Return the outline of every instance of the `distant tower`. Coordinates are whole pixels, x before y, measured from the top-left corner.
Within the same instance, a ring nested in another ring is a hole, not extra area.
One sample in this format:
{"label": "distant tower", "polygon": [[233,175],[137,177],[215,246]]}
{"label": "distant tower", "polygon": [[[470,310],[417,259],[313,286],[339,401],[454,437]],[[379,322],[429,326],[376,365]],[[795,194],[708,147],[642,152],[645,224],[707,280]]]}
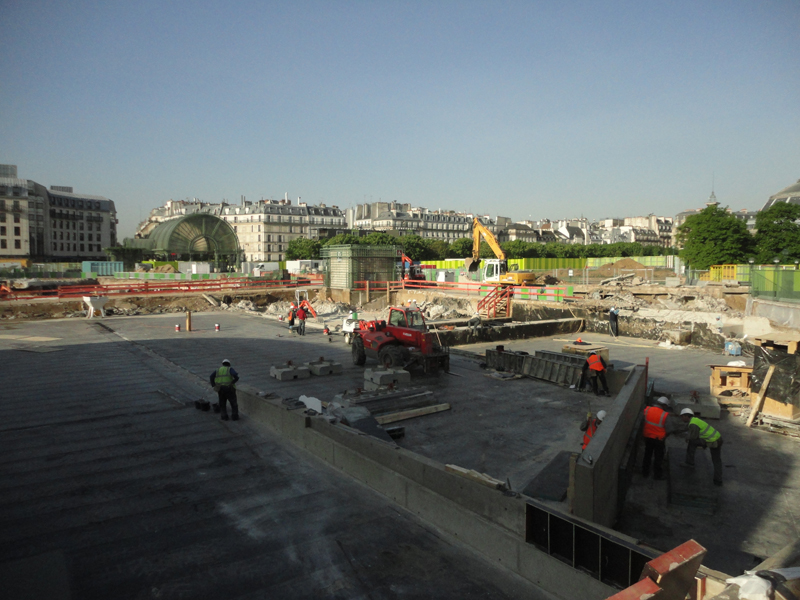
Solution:
{"label": "distant tower", "polygon": [[706,203],[706,206],[718,206],[719,204],[715,195],[714,188],[714,175],[712,172],[712,190],[709,199]]}

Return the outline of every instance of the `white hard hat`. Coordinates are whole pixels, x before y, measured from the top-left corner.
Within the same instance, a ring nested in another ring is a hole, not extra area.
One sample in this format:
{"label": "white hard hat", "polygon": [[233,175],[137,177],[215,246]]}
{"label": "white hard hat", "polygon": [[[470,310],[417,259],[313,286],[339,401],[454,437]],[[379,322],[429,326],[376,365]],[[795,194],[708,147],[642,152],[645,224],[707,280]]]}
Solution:
{"label": "white hard hat", "polygon": [[224,359],[222,362],[223,365],[230,365],[231,363],[229,359]]}
{"label": "white hard hat", "polygon": [[694,416],[694,412],[689,408],[686,408],[682,409],[680,414],[681,416],[686,415]]}
{"label": "white hard hat", "polygon": [[670,406],[670,401],[666,396],[662,396],[657,399],[657,403],[667,406]]}
{"label": "white hard hat", "polygon": [[605,419],[606,415],[606,411],[602,410],[598,412],[596,416],[597,420],[602,421]]}

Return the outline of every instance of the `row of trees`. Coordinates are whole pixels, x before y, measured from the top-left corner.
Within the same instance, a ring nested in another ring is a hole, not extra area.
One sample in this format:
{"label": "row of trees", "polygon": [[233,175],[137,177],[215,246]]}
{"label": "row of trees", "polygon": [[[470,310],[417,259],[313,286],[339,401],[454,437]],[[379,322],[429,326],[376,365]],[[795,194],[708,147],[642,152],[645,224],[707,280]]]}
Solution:
{"label": "row of trees", "polygon": [[[758,264],[770,264],[776,261],[785,264],[800,260],[800,205],[779,203],[757,214],[756,221],[757,234],[751,235],[743,221],[720,206],[710,206],[697,214],[691,216],[678,228],[677,237],[682,249],[679,254],[691,268],[703,270],[718,264],[745,264],[751,260]],[[364,236],[341,234],[323,241],[298,238],[289,243],[286,256],[289,260],[320,258],[322,244],[400,245],[411,259],[418,261],[431,260],[462,259],[472,255],[473,238],[461,238],[452,243],[413,235],[395,237],[384,233],[374,232]],[[540,244],[518,240],[500,244],[508,258],[572,258],[646,256],[676,254],[676,249],[629,243],[583,245],[554,243]],[[495,255],[485,241],[481,246],[481,257],[489,258]]]}
{"label": "row of trees", "polygon": [[[425,238],[416,235],[392,236],[384,233],[374,232],[362,237],[352,234],[341,234],[329,239],[320,241],[303,238],[294,239],[288,245],[286,256],[287,260],[316,259],[320,257],[322,245],[342,244],[391,245],[400,245],[408,257],[416,261],[458,259],[462,259],[472,255],[473,242],[472,238],[462,238],[450,243],[440,240]],[[542,244],[517,240],[500,244],[508,258],[576,258],[630,256],[650,256],[672,254],[675,250],[653,246],[644,246],[639,243],[595,244],[589,245],[552,243]],[[495,256],[488,244],[482,242],[480,255],[484,258],[490,258]]]}
{"label": "row of trees", "polygon": [[678,240],[683,246],[680,255],[691,268],[703,270],[717,264],[745,264],[751,260],[757,264],[771,264],[776,260],[784,265],[800,259],[800,205],[784,203],[778,203],[766,210],[759,212],[756,218],[757,233],[753,236],[748,230],[745,223],[719,206],[709,206],[698,214],[690,216],[678,229]]}

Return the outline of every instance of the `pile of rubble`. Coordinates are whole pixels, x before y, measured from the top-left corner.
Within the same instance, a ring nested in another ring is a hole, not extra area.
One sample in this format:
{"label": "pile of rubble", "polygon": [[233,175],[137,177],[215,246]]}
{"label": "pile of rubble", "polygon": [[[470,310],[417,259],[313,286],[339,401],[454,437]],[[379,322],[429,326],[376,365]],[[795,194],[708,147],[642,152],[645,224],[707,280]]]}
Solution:
{"label": "pile of rubble", "polygon": [[[350,305],[326,300],[314,300],[310,303],[320,318],[333,318],[347,315],[354,310]],[[265,315],[276,316],[281,315],[285,316],[288,315],[292,303],[288,301],[277,301],[268,305],[265,310]]]}
{"label": "pile of rubble", "polygon": [[[442,319],[457,319],[466,317],[470,317],[474,314],[475,310],[471,302],[465,299],[443,297],[439,297],[434,300],[425,300],[416,305],[422,312],[426,320],[430,321]],[[388,318],[389,309],[388,307],[380,313],[379,319],[384,319]]]}

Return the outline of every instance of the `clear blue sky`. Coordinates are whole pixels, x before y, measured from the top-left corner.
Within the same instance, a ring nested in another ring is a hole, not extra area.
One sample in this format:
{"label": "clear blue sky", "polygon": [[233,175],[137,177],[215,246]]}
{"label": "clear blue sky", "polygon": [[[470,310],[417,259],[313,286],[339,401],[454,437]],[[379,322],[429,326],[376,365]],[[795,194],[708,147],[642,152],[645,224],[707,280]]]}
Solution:
{"label": "clear blue sky", "polygon": [[494,2],[445,1],[379,2],[132,1],[82,2],[0,0],[0,116],[3,123],[0,162],[19,165],[19,175],[47,185],[72,185],[77,192],[107,196],[116,202],[122,234],[131,235],[137,222],[166,200],[196,197],[208,201],[291,197],[346,207],[366,200],[396,200],[422,206],[486,212],[518,219],[668,215],[701,205],[710,195],[713,173],[718,200],[734,209],[758,209],[770,195],[800,178],[800,2],[794,0],[631,2],[564,1]]}

